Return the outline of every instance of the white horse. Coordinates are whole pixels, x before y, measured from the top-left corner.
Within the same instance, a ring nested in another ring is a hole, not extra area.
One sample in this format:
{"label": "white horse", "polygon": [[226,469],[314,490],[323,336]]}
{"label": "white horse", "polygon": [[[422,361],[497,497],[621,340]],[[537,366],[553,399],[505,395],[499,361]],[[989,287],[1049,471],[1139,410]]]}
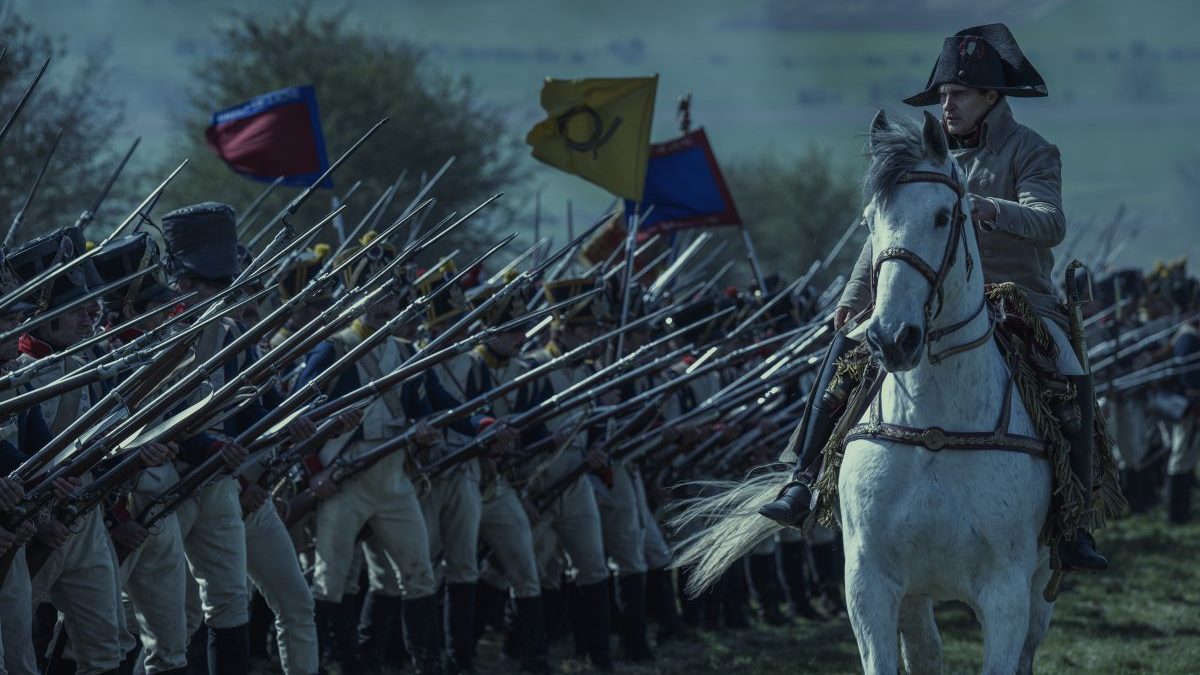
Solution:
{"label": "white horse", "polygon": [[[1051,501],[1051,471],[1048,461],[1020,449],[1036,443],[1033,424],[1012,384],[1009,370],[991,336],[991,317],[983,308],[984,286],[963,173],[951,155],[940,123],[926,112],[922,128],[905,119],[890,121],[881,110],[872,123],[868,146],[872,158],[866,179],[866,211],[877,278],[874,309],[864,332],[868,348],[886,372],[877,400],[848,437],[839,477],[839,515],[844,535],[847,606],[865,672],[889,675],[898,672],[898,630],[907,671],[932,674],[942,670],[941,641],[933,615],[933,600],[960,600],[971,607],[983,629],[985,674],[1031,673],[1034,654],[1048,628],[1052,607],[1041,594],[1050,577],[1049,550],[1037,540]],[[721,520],[684,544],[680,563],[694,566],[693,583],[697,589],[777,527],[755,514],[758,505],[773,498],[779,483],[759,479],[689,507],[681,522],[722,512]]]}

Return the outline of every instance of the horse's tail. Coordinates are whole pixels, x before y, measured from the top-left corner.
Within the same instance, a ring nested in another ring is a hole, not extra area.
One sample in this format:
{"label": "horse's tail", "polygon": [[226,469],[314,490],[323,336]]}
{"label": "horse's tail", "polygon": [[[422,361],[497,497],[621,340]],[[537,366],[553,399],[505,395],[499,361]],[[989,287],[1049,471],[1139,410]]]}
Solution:
{"label": "horse's tail", "polygon": [[686,590],[694,597],[711,587],[731,565],[783,527],[756,512],[761,506],[775,499],[790,475],[790,468],[775,468],[755,473],[742,482],[710,481],[688,483],[688,487],[697,489],[698,496],[679,501],[679,511],[668,520],[669,525],[678,532],[688,534],[675,547],[674,567],[690,568]]}

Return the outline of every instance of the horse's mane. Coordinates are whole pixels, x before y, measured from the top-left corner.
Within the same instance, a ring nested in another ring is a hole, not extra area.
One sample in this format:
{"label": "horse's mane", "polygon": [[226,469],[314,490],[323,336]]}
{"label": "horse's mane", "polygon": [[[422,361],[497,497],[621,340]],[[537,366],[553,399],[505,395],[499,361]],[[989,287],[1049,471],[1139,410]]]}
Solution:
{"label": "horse's mane", "polygon": [[866,150],[870,160],[863,179],[863,190],[864,204],[874,200],[881,207],[886,208],[899,178],[904,173],[912,170],[927,157],[920,126],[906,115],[888,114],[884,126],[871,130]]}

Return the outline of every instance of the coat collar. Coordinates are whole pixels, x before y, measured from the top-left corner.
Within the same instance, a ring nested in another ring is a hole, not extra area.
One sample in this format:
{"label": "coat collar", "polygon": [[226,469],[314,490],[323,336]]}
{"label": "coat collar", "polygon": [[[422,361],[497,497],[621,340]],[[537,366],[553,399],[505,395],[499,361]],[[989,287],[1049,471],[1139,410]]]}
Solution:
{"label": "coat collar", "polygon": [[984,117],[981,142],[986,145],[994,153],[999,153],[1003,146],[1016,130],[1017,125],[1007,98],[1003,96]]}

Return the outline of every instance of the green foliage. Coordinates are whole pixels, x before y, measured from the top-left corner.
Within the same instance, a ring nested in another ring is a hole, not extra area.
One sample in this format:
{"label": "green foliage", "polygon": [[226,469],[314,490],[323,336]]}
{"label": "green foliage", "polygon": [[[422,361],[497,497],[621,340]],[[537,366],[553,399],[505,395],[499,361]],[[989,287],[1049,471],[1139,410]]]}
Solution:
{"label": "green foliage", "polygon": [[[0,208],[4,233],[24,202],[60,128],[65,130],[36,195],[25,213],[15,241],[19,243],[61,227],[72,225],[95,199],[128,146],[114,143],[113,134],[122,121],[122,108],[108,86],[107,55],[102,49],[88,53],[75,73],[67,73],[62,66],[65,50],[60,41],[38,32],[18,16],[9,16],[0,30],[0,43],[8,47],[0,67],[0,98],[3,102],[0,120],[6,121],[47,57],[53,57],[45,76],[0,147]],[[136,153],[97,215],[91,237],[123,218],[135,199],[137,159]]]}
{"label": "green foliage", "polygon": [[[457,160],[430,194],[438,199],[437,211],[463,213],[520,176],[513,163],[512,140],[506,133],[499,112],[480,103],[469,80],[446,77],[429,68],[423,51],[395,37],[371,34],[346,26],[343,13],[320,17],[306,5],[272,18],[245,13],[236,15],[232,24],[219,32],[219,50],[194,68],[195,87],[186,116],[186,133],[179,154],[192,160],[185,177],[164,200],[170,207],[207,199],[223,200],[241,209],[266,186],[236,175],[205,145],[204,130],[213,111],[285,86],[312,84],[316,89],[329,157],[333,161],[383,116],[390,116],[390,121],[335,174],[334,181],[339,196],[361,179],[363,185],[349,205],[346,229],[350,229],[403,170],[408,175],[387,215],[395,218],[417,192],[422,173],[432,176],[451,155]],[[296,225],[312,224],[330,209],[327,190],[310,199]],[[473,227],[460,229],[454,243],[476,243],[487,231],[473,220]],[[285,204],[299,191],[281,188],[266,204],[274,210]],[[506,209],[490,208],[491,223],[508,218]]]}
{"label": "green foliage", "polygon": [[[742,220],[750,230],[765,273],[777,272],[786,277],[795,277],[805,273],[813,261],[826,255],[861,211],[859,192],[855,177],[848,171],[835,166],[827,154],[811,148],[806,154],[794,159],[782,160],[771,157],[729,165],[724,171]],[[848,274],[858,252],[863,235],[857,235],[828,267],[829,275]],[[742,246],[740,242],[730,242],[730,248],[736,250]]]}

